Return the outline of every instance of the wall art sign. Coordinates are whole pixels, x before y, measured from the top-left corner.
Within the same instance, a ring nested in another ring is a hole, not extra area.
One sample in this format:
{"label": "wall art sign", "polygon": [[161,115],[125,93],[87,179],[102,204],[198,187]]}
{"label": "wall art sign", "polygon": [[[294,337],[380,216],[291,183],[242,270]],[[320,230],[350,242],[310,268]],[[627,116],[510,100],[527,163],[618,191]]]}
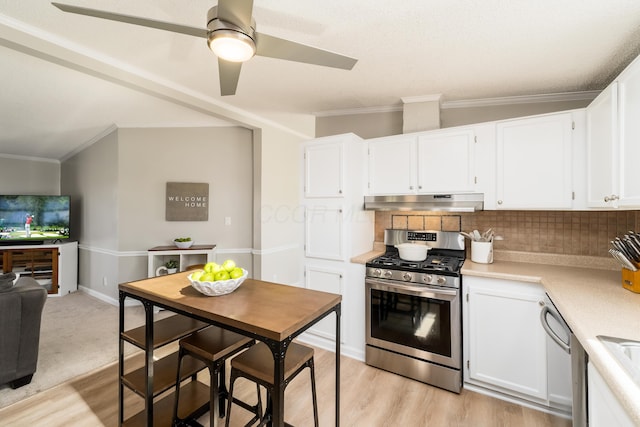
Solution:
{"label": "wall art sign", "polygon": [[189,183],[167,182],[166,187],[166,221],[208,221],[209,203],[209,183]]}

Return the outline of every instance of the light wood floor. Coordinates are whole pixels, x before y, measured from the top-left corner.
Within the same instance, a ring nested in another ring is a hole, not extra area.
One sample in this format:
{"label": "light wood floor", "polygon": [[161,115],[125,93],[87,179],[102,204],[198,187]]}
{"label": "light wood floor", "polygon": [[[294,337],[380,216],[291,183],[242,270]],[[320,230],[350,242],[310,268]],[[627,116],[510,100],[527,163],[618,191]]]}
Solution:
{"label": "light wood floor", "polygon": [[[341,360],[341,426],[374,427],[423,427],[459,426],[478,427],[515,426],[520,427],[571,427],[571,421],[463,389],[461,394],[452,393],[370,367],[359,361],[344,357]],[[0,410],[0,425],[16,427],[70,427],[117,426],[118,393],[117,364],[41,393],[33,397]],[[320,426],[334,426],[334,353],[316,349],[315,359],[320,419]],[[311,399],[308,370],[304,370],[287,388],[285,398],[286,421],[299,427],[313,426]],[[238,396],[249,402],[255,401],[255,387],[237,380]],[[230,426],[240,426],[250,418],[249,414],[239,407],[233,406]],[[127,392],[126,401],[127,415],[142,408],[141,399]],[[208,384],[208,373],[202,372],[198,378]],[[198,420],[204,425],[208,425],[208,413]]]}

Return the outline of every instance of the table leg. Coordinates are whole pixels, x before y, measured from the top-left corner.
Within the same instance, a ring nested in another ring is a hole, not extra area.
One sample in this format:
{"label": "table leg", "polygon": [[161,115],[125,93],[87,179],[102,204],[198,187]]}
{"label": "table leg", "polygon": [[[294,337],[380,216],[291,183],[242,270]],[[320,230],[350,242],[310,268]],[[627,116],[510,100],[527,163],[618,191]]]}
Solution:
{"label": "table leg", "polygon": [[336,358],[335,365],[335,426],[339,427],[340,423],[340,350],[340,346],[341,338],[340,334],[341,310],[341,306],[339,303],[336,307],[336,345],[335,343],[336,348],[335,355]]}
{"label": "table leg", "polygon": [[146,358],[145,362],[146,378],[145,411],[146,411],[147,427],[153,427],[153,386],[154,364],[153,355],[154,351],[153,336],[154,330],[153,328],[154,324],[153,320],[154,310],[153,304],[146,300],[142,301],[145,311],[145,352]]}
{"label": "table leg", "polygon": [[284,341],[271,341],[267,343],[273,353],[274,361],[274,392],[271,397],[273,410],[272,411],[272,419],[268,426],[284,427],[284,400],[285,382],[284,384],[285,359],[286,351],[291,339],[288,339]]}
{"label": "table leg", "polygon": [[124,421],[124,386],[122,380],[124,373],[124,343],[122,339],[122,334],[124,331],[124,311],[125,295],[121,290],[119,293],[119,382],[118,380],[119,388],[119,403],[118,426],[121,427]]}

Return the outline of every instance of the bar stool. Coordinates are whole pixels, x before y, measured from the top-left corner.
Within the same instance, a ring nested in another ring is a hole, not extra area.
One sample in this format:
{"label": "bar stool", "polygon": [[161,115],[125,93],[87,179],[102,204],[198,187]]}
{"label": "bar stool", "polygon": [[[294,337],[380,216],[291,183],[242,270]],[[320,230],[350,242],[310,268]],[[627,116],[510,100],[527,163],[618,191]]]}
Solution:
{"label": "bar stool", "polygon": [[[213,427],[217,425],[215,410],[217,400],[219,416],[224,418],[224,401],[228,394],[225,384],[225,364],[227,359],[250,347],[255,344],[255,340],[225,329],[215,326],[210,326],[179,340],[178,364],[173,419],[173,425],[180,425],[184,420],[179,419],[177,411],[178,407],[182,361],[185,356],[190,356],[203,362],[209,370],[210,376],[210,426]],[[262,411],[260,399],[258,397],[258,404],[254,407],[236,399],[236,403],[256,414],[252,423],[259,419]],[[258,393],[260,386],[256,386]]]}
{"label": "bar stool", "polygon": [[[274,365],[273,354],[266,344],[260,342],[231,360],[231,367],[229,397],[227,404],[227,417],[225,421],[225,427],[229,426],[231,407],[233,396],[234,383],[237,378],[243,377],[265,387],[267,391],[267,408],[264,415],[260,421],[259,426],[267,425],[272,420],[272,412],[271,395],[275,392],[274,379]],[[304,368],[309,367],[311,383],[315,427],[319,426],[315,380],[314,361],[313,356],[315,351],[311,348],[291,341],[285,356],[284,379],[285,388]],[[250,424],[254,423],[253,419]]]}

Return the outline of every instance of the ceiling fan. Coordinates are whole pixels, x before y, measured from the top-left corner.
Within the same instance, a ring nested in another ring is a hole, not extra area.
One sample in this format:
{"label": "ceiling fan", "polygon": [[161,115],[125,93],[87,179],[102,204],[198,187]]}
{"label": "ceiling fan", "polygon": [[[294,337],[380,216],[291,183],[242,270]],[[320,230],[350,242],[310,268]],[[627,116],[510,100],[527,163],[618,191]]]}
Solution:
{"label": "ceiling fan", "polygon": [[218,61],[221,95],[234,95],[238,84],[242,63],[256,55],[349,70],[353,68],[357,61],[356,59],[318,48],[257,32],[255,22],[252,16],[253,0],[218,0],[218,5],[211,8],[207,15],[207,28],[200,28],[87,8],[54,2],[50,3],[62,11],[132,24],[200,37],[207,39],[209,47],[218,56]]}

